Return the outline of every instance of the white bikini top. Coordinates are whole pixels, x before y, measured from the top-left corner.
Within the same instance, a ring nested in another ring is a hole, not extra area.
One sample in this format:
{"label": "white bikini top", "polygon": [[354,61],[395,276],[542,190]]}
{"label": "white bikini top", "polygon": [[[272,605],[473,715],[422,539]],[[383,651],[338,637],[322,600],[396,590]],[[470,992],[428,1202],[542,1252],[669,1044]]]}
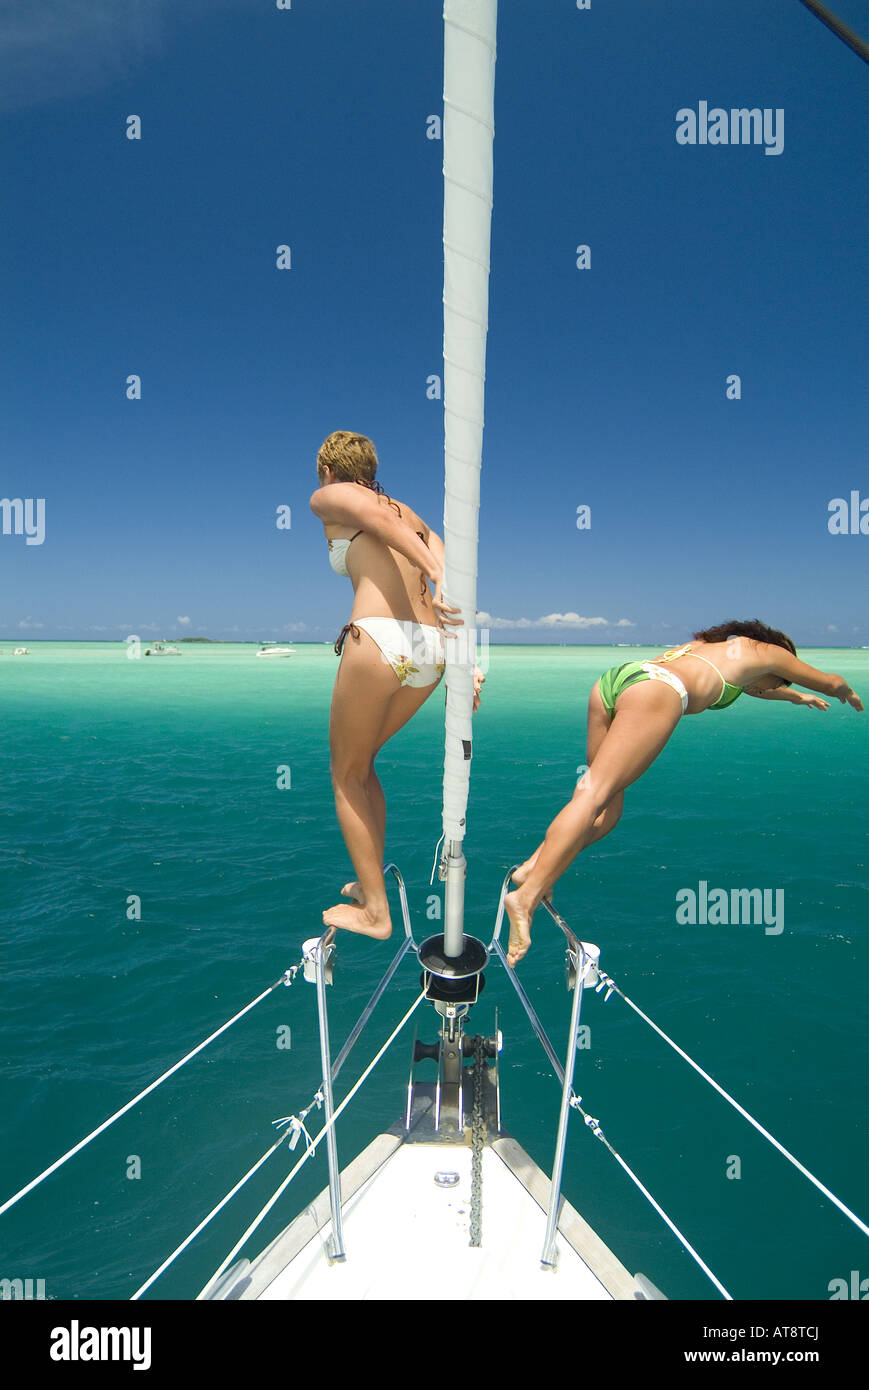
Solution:
{"label": "white bikini top", "polygon": [[332,539],[328,540],[330,565],[335,573],[343,577],[350,577],[346,564],[346,555],[350,545],[362,533],[361,529],[352,537],[348,539]]}

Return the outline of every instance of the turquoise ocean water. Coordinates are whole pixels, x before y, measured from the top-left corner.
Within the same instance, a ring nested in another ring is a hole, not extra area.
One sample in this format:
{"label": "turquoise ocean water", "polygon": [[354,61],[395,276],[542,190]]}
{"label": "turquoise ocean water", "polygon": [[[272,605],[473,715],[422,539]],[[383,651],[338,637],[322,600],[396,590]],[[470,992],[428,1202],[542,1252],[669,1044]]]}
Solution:
{"label": "turquoise ocean water", "polygon": [[[4,1115],[0,1203],[290,967],[351,871],[332,807],[327,744],[328,706],[337,660],[328,645],[299,645],[291,660],[257,661],[252,645],[184,646],[181,658],[128,660],[121,644],[36,642],[18,659],[6,641],[0,667],[3,737],[0,830],[0,1099]],[[866,1156],[867,719],[836,702],[826,713],[741,699],[732,710],[685,719],[657,763],[627,795],[622,825],[572,866],[556,889],[555,903],[579,935],[601,945],[602,963],[623,990],[865,1220]],[[280,990],[0,1219],[0,1278],[44,1278],[48,1298],[125,1300],[272,1142],[271,1121],[307,1106],[320,1080],[314,989],[300,981]],[[575,1087],[614,1145],[736,1298],[829,1299],[829,1281],[866,1268],[865,1238],[617,999],[588,995],[582,1008],[590,1045],[579,1052]],[[476,717],[468,839],[467,929],[488,942],[504,870],[532,851],[584,763],[585,702],[599,672],[638,653],[603,647],[492,647],[482,710]],[[564,1191],[630,1269],[644,1272],[672,1299],[719,1297],[606,1151],[573,1116]],[[426,917],[433,852],[440,833],[443,698],[438,693],[377,760],[388,801],[387,853],[405,874],[417,941],[441,928]],[[497,962],[472,1018],[473,1031],[491,1031],[496,1004],[505,1039],[502,1078],[504,1124],[546,1170],[550,1165],[560,1090]],[[283,1149],[154,1287],[149,1297],[192,1298],[288,1169]],[[403,1034],[338,1125],[343,1162],[402,1112],[412,1033]],[[781,891],[783,931],[767,932],[763,923],[680,925],[676,894],[698,887]],[[570,1011],[557,932],[541,912],[520,977],[562,1054]],[[342,936],[330,1003],[333,1043],[340,1043],[391,957],[393,946]],[[418,969],[406,963],[337,1081],[339,1100],[418,992]],[[326,1183],[325,1154],[308,1165],[244,1253],[254,1254]],[[869,651],[827,649],[800,654],[869,695]],[[421,1037],[435,1039],[433,1014],[417,1011]],[[141,899],[141,920],[128,918],[129,896]],[[293,1046],[278,1049],[278,1030],[288,1024]],[[278,768],[288,767],[290,787],[278,789]]]}

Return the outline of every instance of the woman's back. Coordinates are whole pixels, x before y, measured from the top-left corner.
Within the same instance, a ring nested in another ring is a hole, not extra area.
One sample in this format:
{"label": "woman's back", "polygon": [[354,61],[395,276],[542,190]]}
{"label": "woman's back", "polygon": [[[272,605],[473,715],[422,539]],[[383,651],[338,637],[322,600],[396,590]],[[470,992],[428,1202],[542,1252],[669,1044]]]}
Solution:
{"label": "woman's back", "polygon": [[697,639],[664,652],[653,660],[676,672],[687,689],[689,699],[686,713],[696,713],[710,708],[731,695],[730,704],[735,696],[734,691],[743,684],[742,676],[745,663],[741,650],[743,639],[710,643]]}
{"label": "woman's back", "polygon": [[[328,540],[352,540],[344,555],[344,563],[355,590],[351,619],[379,616],[392,616],[399,620],[431,624],[435,622],[429,587],[420,570],[413,563],[371,532],[343,525],[329,524],[324,527]],[[377,500],[382,507],[389,507],[393,502],[400,510],[401,520],[427,544],[429,536],[429,527],[407,503],[382,495]]]}

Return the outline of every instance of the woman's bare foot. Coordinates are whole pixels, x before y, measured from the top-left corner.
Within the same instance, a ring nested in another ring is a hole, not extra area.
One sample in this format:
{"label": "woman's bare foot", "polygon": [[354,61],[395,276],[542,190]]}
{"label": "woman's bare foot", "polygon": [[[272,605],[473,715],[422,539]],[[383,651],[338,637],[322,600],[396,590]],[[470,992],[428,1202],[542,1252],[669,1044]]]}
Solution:
{"label": "woman's bare foot", "polygon": [[[516,869],[512,875],[512,880],[521,887],[524,883],[536,864],[539,853],[539,849],[532,856]],[[552,889],[551,887],[544,892],[543,897],[546,901],[551,901],[552,895]]]}
{"label": "woman's bare foot", "polygon": [[521,886],[533,868],[536,862],[538,852],[536,852],[513,871],[512,879],[517,885]]}
{"label": "woman's bare foot", "polygon": [[338,904],[323,912],[323,925],[346,929],[377,939],[384,940],[390,936],[392,928],[391,920],[386,906],[379,914],[360,903],[358,904]]}
{"label": "woman's bare foot", "polygon": [[530,908],[520,889],[506,895],[504,902],[510,924],[509,942],[507,952],[507,962],[513,968],[530,948],[530,926],[534,908]]}
{"label": "woman's bare foot", "polygon": [[364,905],[365,901],[364,893],[358,881],[353,881],[345,884],[341,891],[342,896],[346,896],[353,899],[361,905]]}

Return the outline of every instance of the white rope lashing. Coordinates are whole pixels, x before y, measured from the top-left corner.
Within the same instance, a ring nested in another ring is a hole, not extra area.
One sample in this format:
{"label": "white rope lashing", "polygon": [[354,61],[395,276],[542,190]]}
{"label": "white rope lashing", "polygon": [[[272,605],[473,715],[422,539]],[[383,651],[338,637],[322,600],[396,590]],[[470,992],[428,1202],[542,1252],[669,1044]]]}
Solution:
{"label": "white rope lashing", "polygon": [[[213,1283],[228,1266],[234,1257],[271,1209],[309,1157],[316,1152],[317,1146],[379,1061],[426,995],[423,990],[333,1114],[331,1122],[326,1124],[312,1140],[306,1133],[308,1143],[305,1151],[275,1192],[223,1261],[209,1282]],[[301,1126],[292,1123],[297,1117],[285,1117],[290,1123],[290,1130],[277,1141],[239,1181],[132,1296],[131,1301],[137,1300],[189,1245],[287,1137],[291,1131],[297,1141]]]}

